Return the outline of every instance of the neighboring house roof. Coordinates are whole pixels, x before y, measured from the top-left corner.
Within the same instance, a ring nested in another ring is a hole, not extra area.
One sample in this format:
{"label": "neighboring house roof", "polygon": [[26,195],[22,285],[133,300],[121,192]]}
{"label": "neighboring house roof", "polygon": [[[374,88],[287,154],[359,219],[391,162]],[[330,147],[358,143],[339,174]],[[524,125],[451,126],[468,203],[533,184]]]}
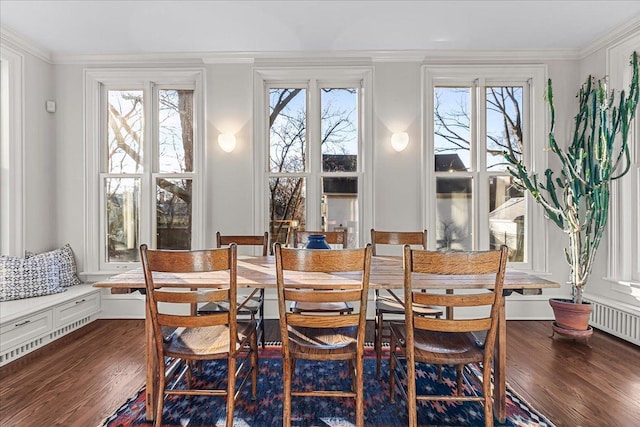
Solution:
{"label": "neighboring house roof", "polygon": [[458,171],[467,171],[466,167],[458,155],[459,154],[435,154],[435,172]]}

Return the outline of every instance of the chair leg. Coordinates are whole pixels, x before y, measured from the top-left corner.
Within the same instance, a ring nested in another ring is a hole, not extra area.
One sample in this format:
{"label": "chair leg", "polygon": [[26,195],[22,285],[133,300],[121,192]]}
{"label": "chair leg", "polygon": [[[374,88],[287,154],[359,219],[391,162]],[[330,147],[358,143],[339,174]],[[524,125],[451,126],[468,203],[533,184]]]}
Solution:
{"label": "chair leg", "polygon": [[383,324],[384,320],[382,311],[376,310],[375,321],[375,332],[374,343],[376,354],[376,378],[380,380],[381,374],[382,345],[382,340]]}
{"label": "chair leg", "polygon": [[265,347],[265,341],[264,310],[264,298],[265,300],[264,293],[264,289],[261,289],[260,292],[261,302],[259,310],[260,319],[261,321],[260,325],[261,333],[261,342],[262,348],[264,351]]}
{"label": "chair leg", "polygon": [[463,392],[463,373],[464,365],[460,364],[456,366],[457,387],[457,394],[458,396],[462,396]]}
{"label": "chair leg", "polygon": [[415,361],[413,355],[413,349],[407,348],[405,352],[407,367],[407,400],[408,416],[409,420],[408,427],[417,427],[417,416],[416,383],[416,376]]}
{"label": "chair leg", "polygon": [[295,369],[295,361],[285,358],[283,361],[283,427],[291,427],[291,397],[292,369]]}
{"label": "chair leg", "polygon": [[364,425],[364,378],[363,374],[364,364],[364,359],[362,355],[357,357],[356,364],[356,370],[355,374],[356,378],[356,425],[358,427],[363,427]]}
{"label": "chair leg", "polygon": [[395,336],[392,332],[390,335],[390,342],[389,365],[389,375],[390,395],[390,399],[391,403],[395,403],[395,378],[396,360],[394,356],[396,349],[396,341]]}
{"label": "chair leg", "polygon": [[493,398],[491,390],[491,363],[485,360],[483,367],[483,387],[484,405],[485,427],[493,427],[494,423],[493,418]]}
{"label": "chair leg", "polygon": [[252,383],[252,398],[254,401],[257,397],[257,386],[258,364],[258,349],[257,338],[255,333],[250,340],[251,352],[252,352],[251,357],[251,363],[252,375],[251,379]]}
{"label": "chair leg", "polygon": [[[153,425],[156,427],[162,427],[162,420],[164,401],[164,392],[166,379],[165,378],[165,371],[162,367],[159,371],[157,388],[155,397],[156,401],[156,411]],[[159,357],[159,363],[164,363],[164,357]]]}
{"label": "chair leg", "polygon": [[227,402],[226,427],[233,427],[233,423],[235,400],[236,370],[236,355],[229,355],[228,362],[228,373]]}

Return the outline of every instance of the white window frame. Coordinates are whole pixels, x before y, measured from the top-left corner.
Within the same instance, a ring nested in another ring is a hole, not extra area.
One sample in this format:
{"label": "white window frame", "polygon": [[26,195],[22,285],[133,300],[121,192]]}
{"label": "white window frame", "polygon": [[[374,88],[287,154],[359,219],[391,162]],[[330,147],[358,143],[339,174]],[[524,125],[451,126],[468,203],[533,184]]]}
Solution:
{"label": "white window frame", "polygon": [[[614,289],[626,294],[640,295],[640,197],[628,197],[633,194],[640,194],[640,109],[636,111],[635,122],[631,126],[629,138],[629,147],[631,159],[631,168],[627,175],[620,179],[612,182],[609,217],[608,222],[608,246],[607,279],[616,283]],[[628,63],[633,51],[640,51],[640,34],[637,33],[606,49],[609,86],[617,91],[623,90],[627,94],[632,75],[632,70]]]}
{"label": "white window frame", "polygon": [[24,252],[25,233],[24,220],[25,203],[24,194],[24,120],[24,56],[3,43],[0,50],[1,81],[0,111],[2,115],[0,122],[1,133],[0,140],[0,254],[12,256],[23,256]]}
{"label": "white window frame", "polygon": [[269,88],[305,88],[307,92],[307,116],[311,121],[308,126],[319,126],[319,121],[311,116],[319,107],[320,101],[315,95],[322,87],[359,87],[359,126],[358,170],[354,173],[343,173],[335,174],[319,170],[320,166],[321,148],[312,145],[307,137],[309,163],[305,172],[282,174],[288,177],[305,177],[307,188],[306,211],[308,227],[320,226],[321,220],[320,197],[312,196],[321,194],[322,177],[333,176],[349,177],[354,176],[358,178],[358,229],[359,241],[355,243],[360,247],[366,239],[365,231],[371,228],[373,213],[373,197],[371,169],[372,161],[373,109],[371,100],[373,72],[372,67],[338,67],[316,68],[254,68],[254,139],[255,143],[254,160],[259,172],[255,174],[255,195],[256,207],[255,230],[268,229],[269,208],[267,178],[275,175],[269,171],[269,125],[267,120],[269,109]]}
{"label": "white window frame", "polygon": [[[155,191],[150,191],[157,177],[185,177],[193,179],[192,209],[192,240],[191,245],[192,249],[204,248],[204,216],[206,176],[204,155],[205,151],[205,69],[85,69],[85,183],[85,244],[86,276],[100,276],[113,272],[135,268],[138,263],[130,262],[117,263],[113,262],[106,262],[104,235],[104,187],[104,178],[115,175],[102,172],[104,148],[106,92],[109,88],[143,89],[146,97],[151,97],[155,90],[166,88],[194,88],[194,171],[190,173],[172,174],[157,173],[157,165],[152,164],[155,160],[154,143],[148,144],[144,154],[144,174],[117,174],[120,178],[135,177],[141,178],[142,194],[146,194],[140,201],[140,241],[155,247],[156,236],[152,232],[155,227],[156,217],[151,207],[155,196]],[[145,119],[145,134],[157,140],[152,134],[151,123]],[[146,111],[145,118],[158,113],[151,111]]]}
{"label": "white window frame", "polygon": [[[436,215],[433,206],[436,188],[436,176],[443,176],[435,172],[434,147],[434,106],[433,95],[435,86],[465,85],[473,87],[492,85],[518,85],[529,86],[529,95],[523,94],[523,114],[529,114],[529,121],[523,130],[529,143],[525,145],[523,153],[526,165],[532,170],[543,173],[547,166],[545,126],[546,122],[546,107],[543,97],[546,86],[547,67],[543,65],[488,65],[426,65],[422,67],[423,97],[423,112],[422,116],[423,142],[422,192],[425,196],[423,207],[423,220],[429,230],[436,230]],[[526,192],[525,251],[528,257],[525,262],[512,263],[512,267],[526,271],[542,273],[548,272],[547,246],[548,242],[548,230],[543,211]],[[474,159],[480,156],[472,165],[479,165],[479,169],[469,173],[456,173],[461,177],[467,175],[483,180],[491,176],[505,174],[486,170],[486,139],[481,137],[484,133],[484,109],[485,93],[478,96],[472,95],[472,100],[481,112],[479,121],[471,126],[477,145],[476,151],[471,153]],[[474,228],[488,223],[488,186],[479,182],[473,186],[480,192],[474,195],[473,206]],[[473,228],[473,243],[475,248],[488,248],[488,237]],[[436,233],[429,233],[429,247],[436,247]]]}

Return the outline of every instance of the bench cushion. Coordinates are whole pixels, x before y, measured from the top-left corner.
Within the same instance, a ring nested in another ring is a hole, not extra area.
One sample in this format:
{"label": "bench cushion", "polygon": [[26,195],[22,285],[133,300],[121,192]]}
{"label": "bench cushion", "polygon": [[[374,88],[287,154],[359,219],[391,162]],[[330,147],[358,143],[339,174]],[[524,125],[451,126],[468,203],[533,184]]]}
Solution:
{"label": "bench cushion", "polygon": [[64,292],[65,288],[60,287],[60,264],[58,260],[45,254],[40,254],[29,258],[9,257],[0,257],[0,301],[6,301],[27,298]]}
{"label": "bench cushion", "polygon": [[[58,262],[60,271],[59,276],[60,281],[59,286],[64,287],[79,285],[81,282],[77,275],[77,269],[73,250],[69,244],[65,244],[62,248],[40,254],[52,258],[52,262]],[[27,251],[25,254],[25,258],[29,258],[34,256],[37,254]]]}

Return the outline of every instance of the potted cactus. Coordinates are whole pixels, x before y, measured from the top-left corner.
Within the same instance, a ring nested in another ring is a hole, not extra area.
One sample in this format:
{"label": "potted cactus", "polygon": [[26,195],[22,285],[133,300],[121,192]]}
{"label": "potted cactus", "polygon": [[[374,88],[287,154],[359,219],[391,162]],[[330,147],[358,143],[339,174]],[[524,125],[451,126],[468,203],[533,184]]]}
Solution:
{"label": "potted cactus", "polygon": [[547,217],[569,236],[569,246],[565,249],[566,259],[570,267],[570,282],[574,299],[563,301],[574,311],[586,311],[581,324],[561,319],[555,309],[557,327],[571,330],[588,330],[588,320],[591,309],[590,304],[583,304],[583,292],[593,265],[595,255],[607,222],[611,181],[621,178],[629,171],[631,163],[628,141],[630,125],[634,117],[638,100],[638,57],[635,51],[631,58],[633,74],[628,94],[623,90],[618,94],[606,89],[606,79],[596,79],[589,76],[577,94],[579,106],[572,139],[565,149],[559,146],[554,135],[555,114],[551,80],[548,81],[546,97],[550,108],[550,129],[548,137],[549,148],[558,158],[562,166],[558,174],[550,169],[545,170],[544,179],[532,172],[518,159],[509,152],[503,153],[510,164],[508,168],[520,188],[529,192],[535,201],[543,207]]}

